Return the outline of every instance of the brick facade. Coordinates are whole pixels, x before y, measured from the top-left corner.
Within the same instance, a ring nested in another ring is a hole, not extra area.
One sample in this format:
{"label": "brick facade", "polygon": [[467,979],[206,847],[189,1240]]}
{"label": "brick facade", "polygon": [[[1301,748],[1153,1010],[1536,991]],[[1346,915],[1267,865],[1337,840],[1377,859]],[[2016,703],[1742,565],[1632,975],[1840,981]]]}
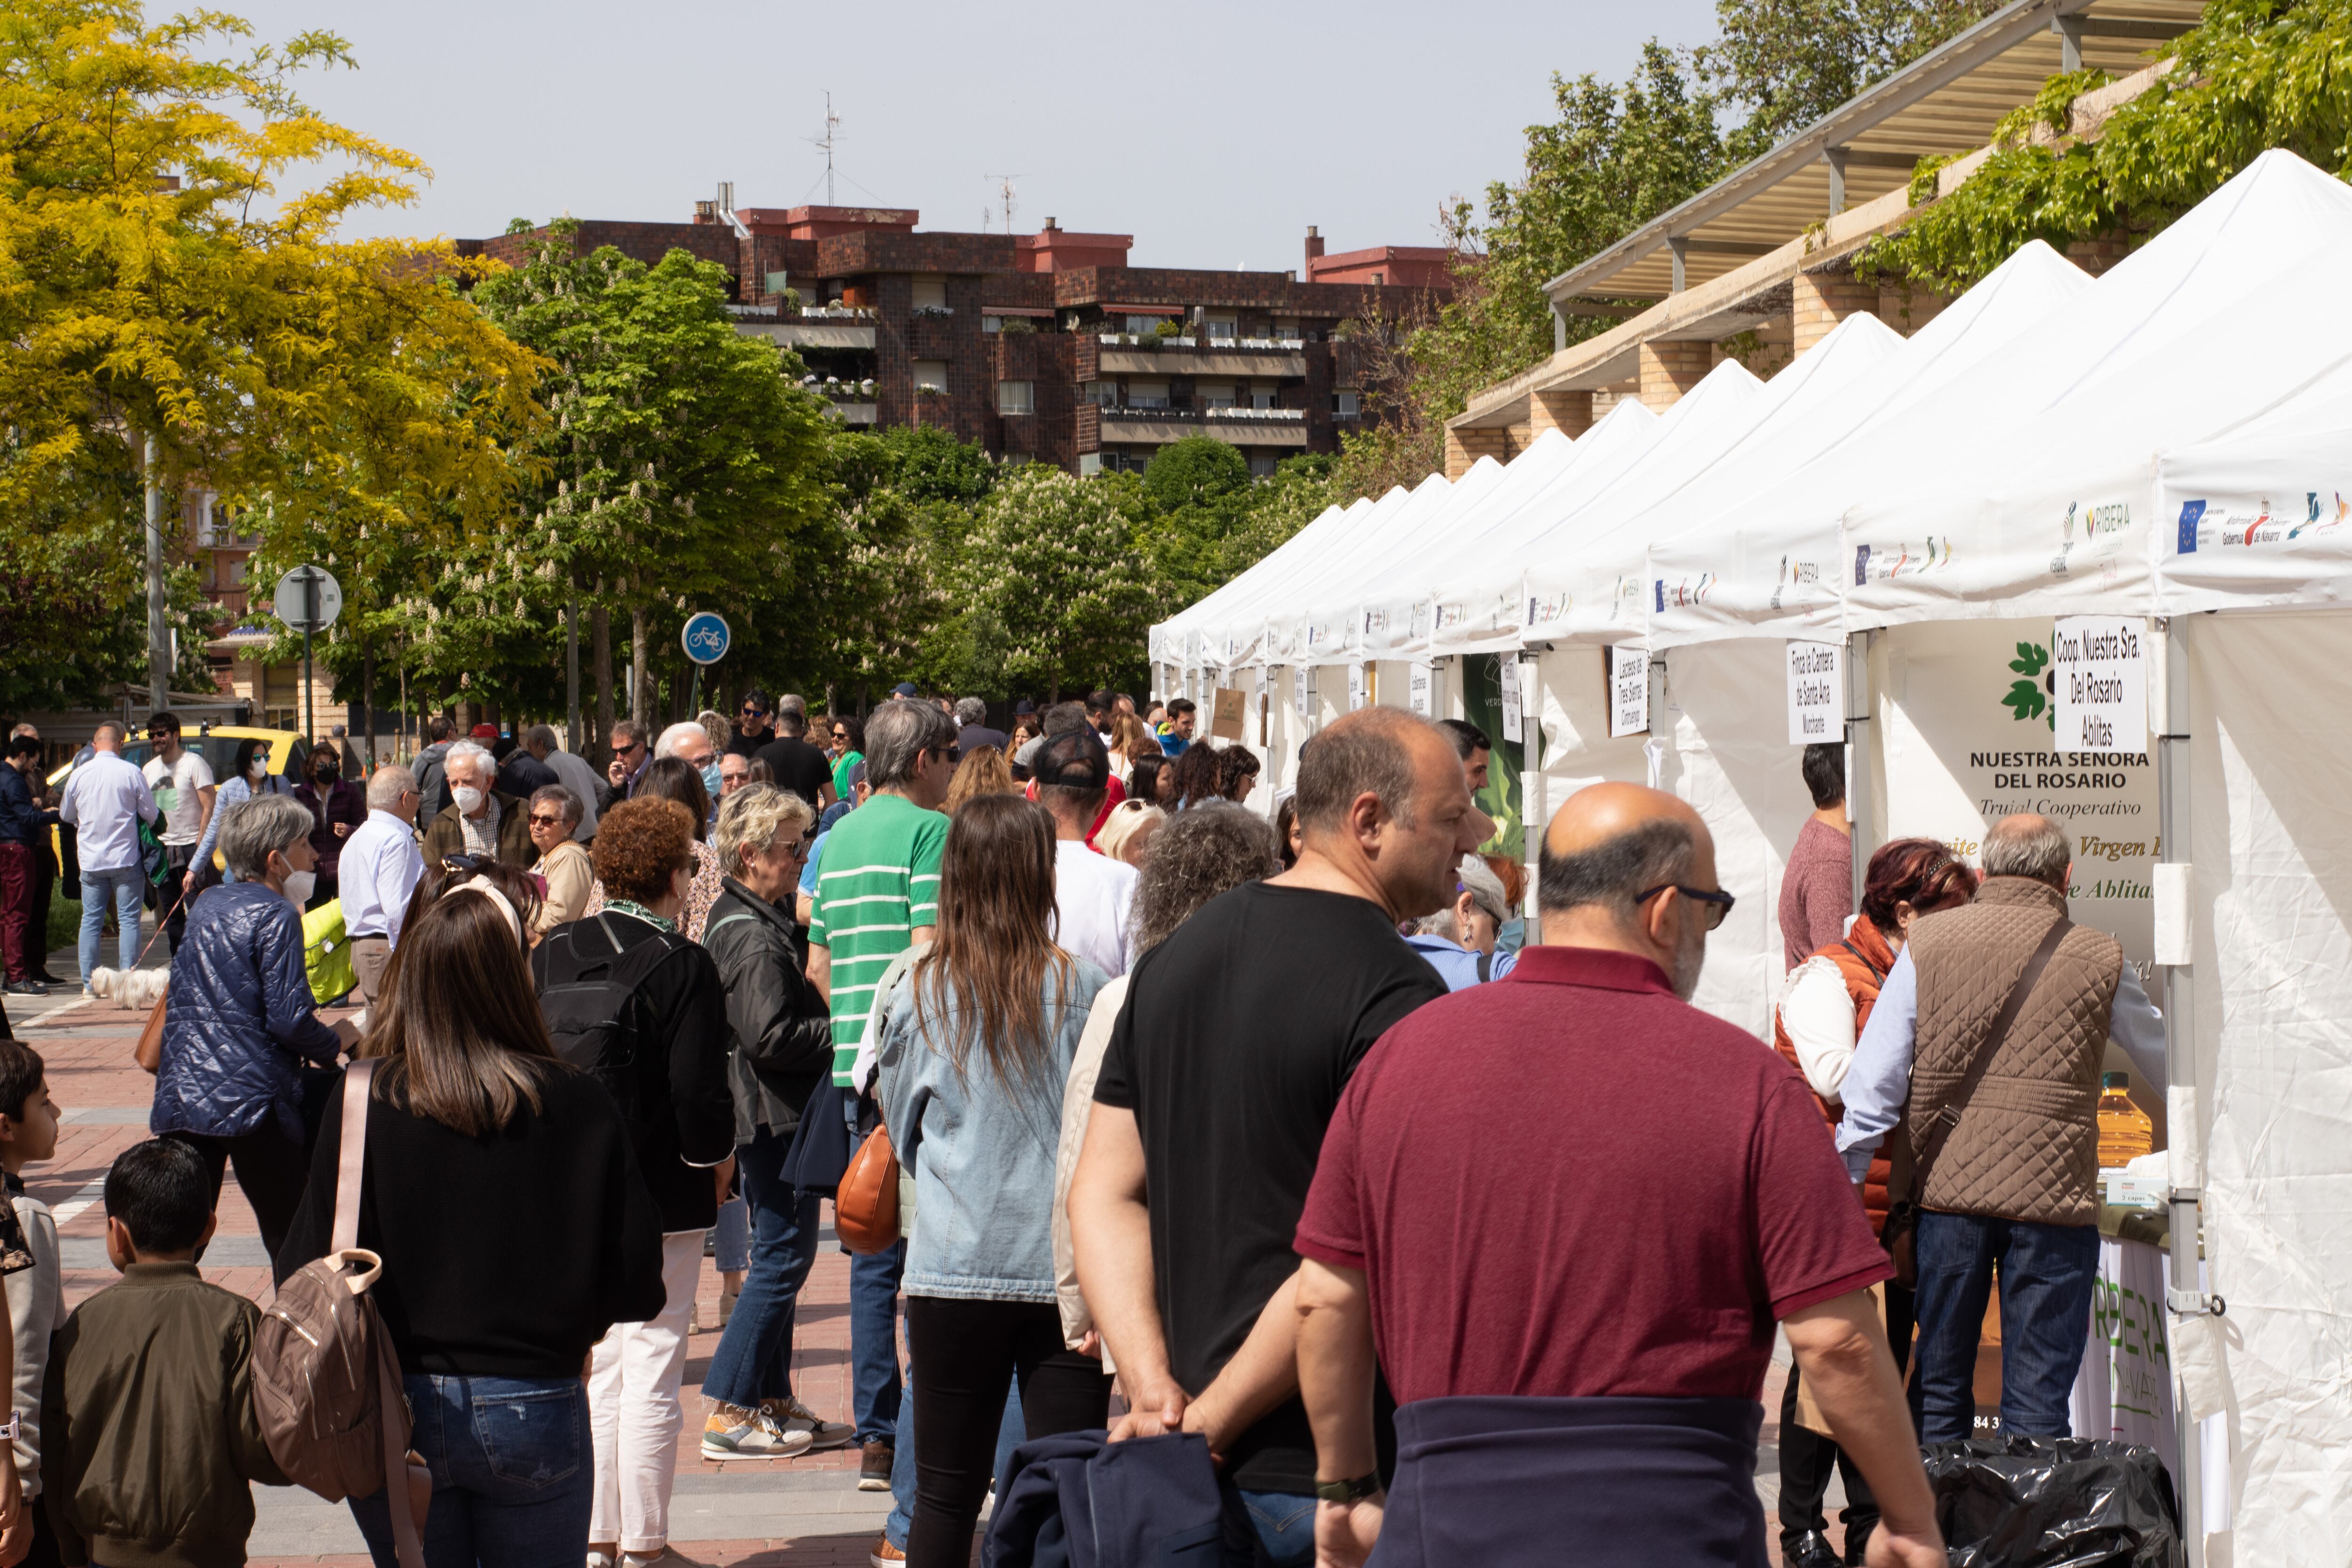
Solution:
{"label": "brick facade", "polygon": [[1715,344],[1702,340],[1654,340],[1642,343],[1639,350],[1639,395],[1641,401],[1655,412],[1664,412],[1696,385],[1714,366],[1716,356]]}
{"label": "brick facade", "polygon": [[1881,301],[1878,283],[1859,280],[1849,267],[1833,267],[1798,273],[1792,283],[1793,352],[1801,357],[1851,314],[1877,312]]}
{"label": "brick facade", "polygon": [[1580,436],[1593,424],[1593,394],[1589,391],[1538,391],[1530,395],[1529,424],[1531,437],[1554,429],[1571,438]]}

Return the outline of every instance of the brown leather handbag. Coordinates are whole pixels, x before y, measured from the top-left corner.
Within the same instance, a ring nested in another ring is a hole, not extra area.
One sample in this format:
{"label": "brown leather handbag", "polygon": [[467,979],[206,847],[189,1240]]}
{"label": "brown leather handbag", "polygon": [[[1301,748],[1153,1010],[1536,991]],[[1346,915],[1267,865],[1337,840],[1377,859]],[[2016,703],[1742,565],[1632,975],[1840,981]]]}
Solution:
{"label": "brown leather handbag", "polygon": [[878,1124],[859,1147],[835,1189],[835,1231],[845,1247],[855,1254],[871,1255],[887,1248],[900,1238],[900,1165],[886,1127]]}
{"label": "brown leather handbag", "polygon": [[167,998],[159,998],[151,1012],[135,1046],[134,1057],[137,1066],[152,1076],[159,1071]]}

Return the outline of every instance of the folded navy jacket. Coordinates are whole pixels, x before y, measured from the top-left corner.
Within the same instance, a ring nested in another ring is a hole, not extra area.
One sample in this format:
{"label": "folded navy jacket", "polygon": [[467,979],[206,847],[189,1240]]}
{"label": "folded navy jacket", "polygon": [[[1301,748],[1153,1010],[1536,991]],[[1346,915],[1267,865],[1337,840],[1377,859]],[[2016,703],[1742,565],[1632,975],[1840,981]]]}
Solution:
{"label": "folded navy jacket", "polygon": [[1111,1445],[1098,1429],[1025,1442],[1013,1451],[1012,1486],[1000,1491],[982,1549],[982,1568],[1222,1568],[1223,1502],[1205,1440],[1194,1434],[1174,1434]]}

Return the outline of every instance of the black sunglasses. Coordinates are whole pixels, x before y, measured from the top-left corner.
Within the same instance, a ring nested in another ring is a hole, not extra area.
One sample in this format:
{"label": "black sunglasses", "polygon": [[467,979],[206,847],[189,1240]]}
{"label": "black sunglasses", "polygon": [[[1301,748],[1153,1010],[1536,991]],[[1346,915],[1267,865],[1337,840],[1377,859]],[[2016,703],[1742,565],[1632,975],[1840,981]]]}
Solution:
{"label": "black sunglasses", "polygon": [[490,863],[490,858],[468,853],[453,853],[445,856],[441,861],[445,869],[457,872],[473,872]]}
{"label": "black sunglasses", "polygon": [[767,717],[767,710],[746,704],[740,710],[742,715],[762,718]]}
{"label": "black sunglasses", "polygon": [[1709,931],[1717,929],[1728,915],[1737,901],[1735,896],[1726,891],[1706,889],[1677,884],[1668,883],[1650,888],[1637,896],[1636,906],[1663,892],[1674,890],[1706,906],[1706,927]]}

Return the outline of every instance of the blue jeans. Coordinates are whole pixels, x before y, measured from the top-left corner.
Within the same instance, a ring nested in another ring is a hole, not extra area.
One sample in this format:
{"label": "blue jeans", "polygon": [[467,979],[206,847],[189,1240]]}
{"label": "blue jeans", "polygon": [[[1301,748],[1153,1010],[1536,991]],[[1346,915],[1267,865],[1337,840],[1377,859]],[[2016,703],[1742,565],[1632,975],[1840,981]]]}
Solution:
{"label": "blue jeans", "polygon": [[751,1237],[747,1198],[739,1195],[719,1205],[714,1226],[713,1253],[716,1268],[722,1275],[744,1272],[748,1267]]}
{"label": "blue jeans", "polygon": [[[820,1194],[782,1183],[778,1176],[791,1140],[762,1128],[751,1142],[738,1146],[738,1171],[750,1208],[753,1233],[749,1267],[740,1294],[707,1372],[702,1392],[706,1396],[750,1408],[764,1398],[791,1396],[790,1365],[797,1297],[814,1264],[820,1222]],[[719,1264],[727,1264],[722,1229]]]}
{"label": "blue jeans", "polygon": [[894,1441],[899,1424],[902,1385],[898,1347],[898,1291],[903,1272],[906,1248],[903,1240],[878,1253],[851,1256],[851,1349],[853,1381],[853,1414],[856,1442]]}
{"label": "blue jeans", "polygon": [[144,871],[136,866],[102,870],[83,869],[81,875],[82,916],[78,948],[82,984],[87,986],[100,963],[104,913],[110,896],[118,918],[119,968],[129,971],[137,965],[140,950],[140,924],[145,884]]}
{"label": "blue jeans", "polygon": [[[585,1388],[578,1378],[523,1379],[410,1374],[403,1382],[415,1419],[412,1446],[430,1468],[434,1493],[422,1540],[427,1568],[578,1568],[585,1558],[593,1479]],[[377,1568],[397,1568],[387,1494],[380,1490],[374,1497],[352,1500],[351,1506]]]}
{"label": "blue jeans", "polygon": [[[913,1393],[909,1387],[900,1402],[890,1479],[894,1506],[885,1523],[885,1536],[901,1552],[907,1550],[917,1494],[918,1473],[915,1455]],[[993,1458],[993,1477],[1000,1494],[1009,1483],[1013,1451],[1025,1440],[1025,1426],[1019,1400],[1017,1375],[1010,1387]]]}
{"label": "blue jeans", "polygon": [[1304,1568],[1314,1562],[1317,1500],[1313,1496],[1234,1489],[1255,1538],[1259,1568]]}
{"label": "blue jeans", "polygon": [[2100,1237],[2096,1226],[2066,1226],[1923,1210],[1917,1226],[1916,1349],[1912,1394],[1922,1443],[1951,1442],[1971,1436],[1975,1409],[1973,1380],[1985,1312],[1996,1269],[1999,1277],[2002,1344],[2001,1423],[2005,1434],[2061,1436],[2070,1435],[2070,1395],[2086,1346]]}

